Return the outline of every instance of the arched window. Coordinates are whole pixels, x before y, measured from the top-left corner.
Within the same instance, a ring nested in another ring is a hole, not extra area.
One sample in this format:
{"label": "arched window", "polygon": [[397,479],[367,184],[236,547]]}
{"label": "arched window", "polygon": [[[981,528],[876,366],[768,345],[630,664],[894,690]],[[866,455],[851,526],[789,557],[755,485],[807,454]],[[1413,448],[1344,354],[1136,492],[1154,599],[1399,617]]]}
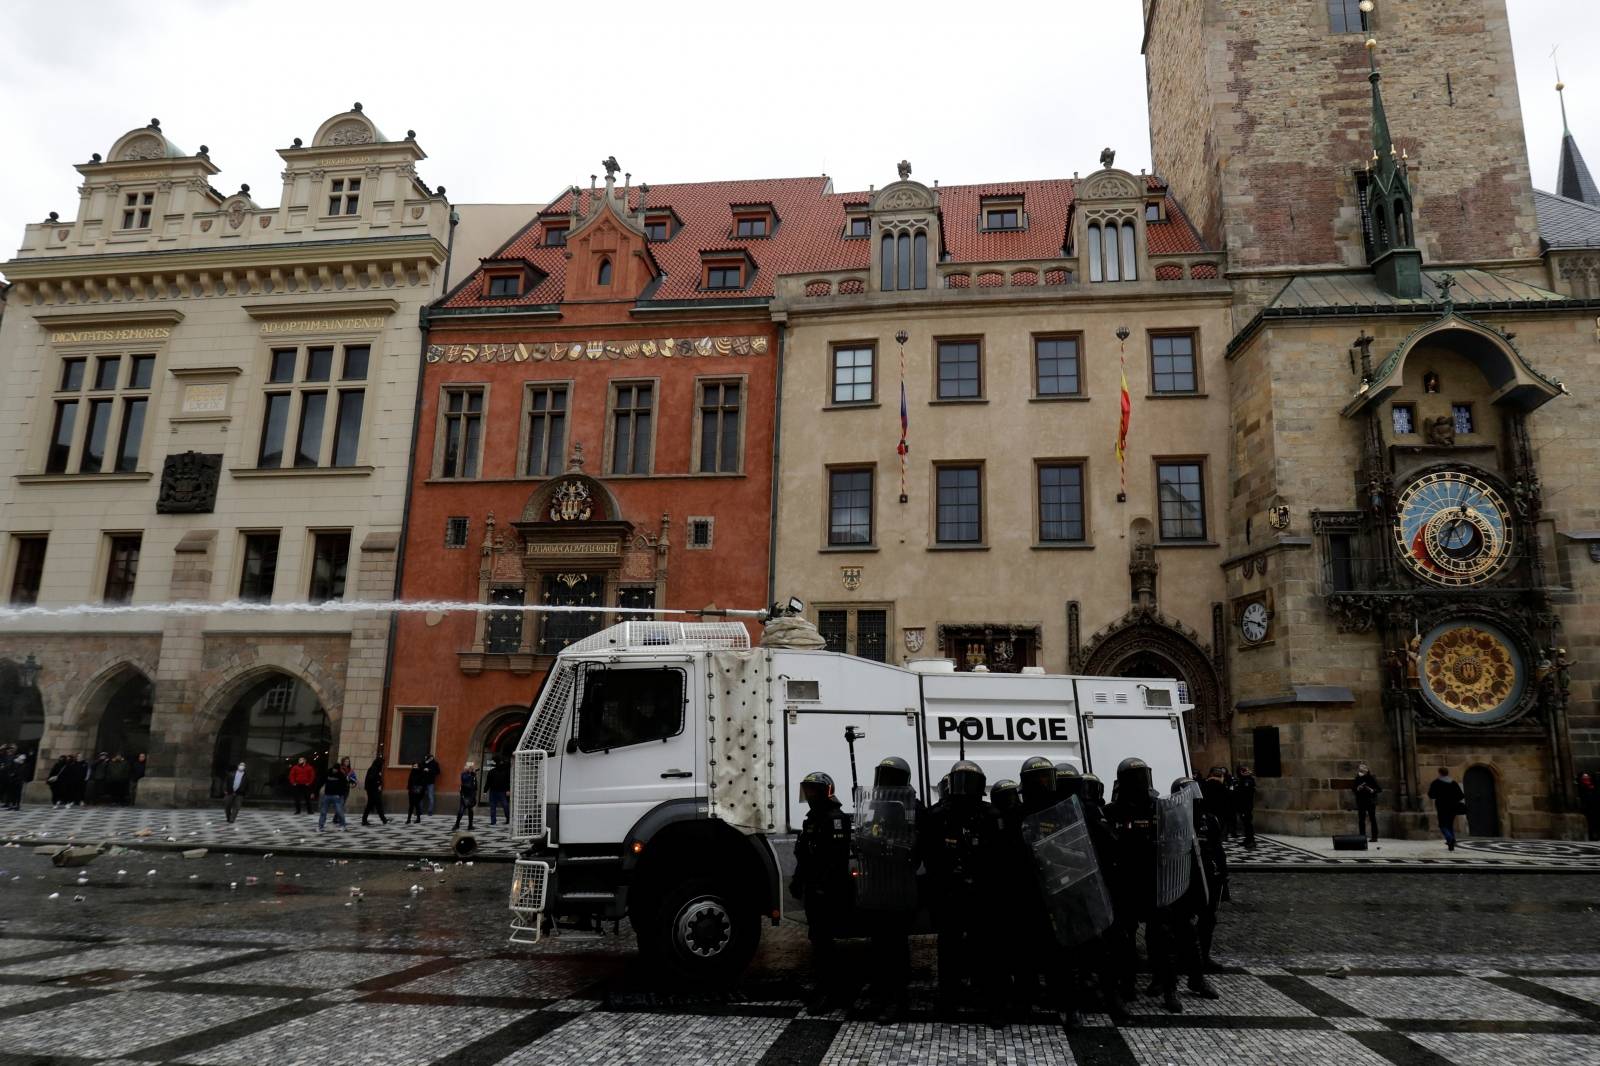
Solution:
{"label": "arched window", "polygon": [[1397,245],[1403,247],[1409,247],[1412,243],[1410,239],[1407,214],[1406,214],[1403,200],[1397,198],[1394,202],[1393,207],[1394,221],[1393,228]]}
{"label": "arched window", "polygon": [[896,288],[903,290],[911,288],[911,235],[907,232],[902,231],[897,238],[897,255]]}
{"label": "arched window", "polygon": [[1137,280],[1137,258],[1135,248],[1135,224],[1131,221],[1124,221],[1121,226],[1121,255],[1122,273],[1124,280]]}
{"label": "arched window", "polygon": [[607,286],[611,284],[612,278],[612,262],[607,258],[602,258],[598,267],[597,284],[603,286]]}
{"label": "arched window", "polygon": [[1089,259],[1089,276],[1091,282],[1099,282],[1104,280],[1102,262],[1101,227],[1096,223],[1092,223],[1087,228],[1087,236]]}
{"label": "arched window", "polygon": [[895,235],[885,232],[881,239],[880,271],[881,279],[881,288],[886,291],[895,289]]}
{"label": "arched window", "polygon": [[1118,235],[1119,227],[1113,222],[1102,227],[1103,241],[1103,256],[1105,280],[1109,282],[1121,280],[1119,265],[1119,242]]}
{"label": "arched window", "polygon": [[901,231],[897,234],[884,233],[880,240],[880,285],[883,291],[922,289],[927,287],[928,236],[925,230],[919,229],[915,231]]}
{"label": "arched window", "polygon": [[919,229],[915,234],[913,255],[914,259],[913,274],[913,287],[918,290],[927,288],[927,234]]}

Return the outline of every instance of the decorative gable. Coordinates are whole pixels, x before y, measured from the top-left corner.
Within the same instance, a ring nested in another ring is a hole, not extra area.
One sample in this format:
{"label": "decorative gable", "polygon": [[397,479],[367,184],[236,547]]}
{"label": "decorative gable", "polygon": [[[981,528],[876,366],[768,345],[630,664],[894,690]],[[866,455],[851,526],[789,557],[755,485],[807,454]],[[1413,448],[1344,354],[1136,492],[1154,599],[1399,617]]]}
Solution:
{"label": "decorative gable", "polygon": [[650,251],[643,210],[629,209],[627,186],[616,188],[614,161],[608,160],[605,190],[591,189],[586,197],[574,187],[565,238],[567,264],[562,300],[634,300],[661,273]]}

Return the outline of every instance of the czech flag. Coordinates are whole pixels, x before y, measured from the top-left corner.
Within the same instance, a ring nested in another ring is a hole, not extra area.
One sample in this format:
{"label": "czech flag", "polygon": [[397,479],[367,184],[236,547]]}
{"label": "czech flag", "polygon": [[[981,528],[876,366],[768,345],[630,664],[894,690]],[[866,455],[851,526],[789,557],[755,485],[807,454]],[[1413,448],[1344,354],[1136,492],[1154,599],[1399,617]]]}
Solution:
{"label": "czech flag", "polygon": [[898,455],[905,456],[909,451],[908,439],[908,410],[905,385],[903,379],[900,385],[900,416],[901,434],[897,449]]}

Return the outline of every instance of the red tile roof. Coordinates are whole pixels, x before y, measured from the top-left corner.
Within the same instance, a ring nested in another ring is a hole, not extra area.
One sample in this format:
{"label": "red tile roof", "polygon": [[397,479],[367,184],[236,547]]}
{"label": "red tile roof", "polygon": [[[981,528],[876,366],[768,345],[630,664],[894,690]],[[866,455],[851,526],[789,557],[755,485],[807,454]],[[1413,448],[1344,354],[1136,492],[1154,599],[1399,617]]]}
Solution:
{"label": "red tile roof", "polygon": [[[650,250],[666,276],[647,297],[654,301],[771,297],[779,275],[868,268],[873,242],[844,237],[847,205],[862,205],[871,195],[863,192],[833,193],[830,179],[820,176],[650,186],[647,211],[671,209],[683,224],[668,241],[651,241]],[[968,263],[1061,258],[1077,178],[939,187],[943,242],[951,262]],[[514,300],[485,298],[476,272],[443,301],[448,308],[552,304],[561,299],[566,261],[564,248],[543,246],[544,224],[567,218],[573,195],[568,193],[555,200],[489,259],[524,259],[545,275],[533,289]],[[745,251],[757,267],[749,285],[741,290],[701,291],[701,253],[732,249]],[[1167,221],[1146,225],[1151,254],[1205,251],[1198,235],[1170,194],[1166,199]],[[983,231],[978,217],[984,197],[1022,196],[1028,226],[1015,231]],[[771,204],[780,222],[769,237],[741,239],[734,236],[734,205]],[[581,190],[580,205],[585,208],[600,191]],[[628,194],[629,209],[638,208],[638,187]],[[1149,177],[1150,187],[1161,188],[1159,179]]]}

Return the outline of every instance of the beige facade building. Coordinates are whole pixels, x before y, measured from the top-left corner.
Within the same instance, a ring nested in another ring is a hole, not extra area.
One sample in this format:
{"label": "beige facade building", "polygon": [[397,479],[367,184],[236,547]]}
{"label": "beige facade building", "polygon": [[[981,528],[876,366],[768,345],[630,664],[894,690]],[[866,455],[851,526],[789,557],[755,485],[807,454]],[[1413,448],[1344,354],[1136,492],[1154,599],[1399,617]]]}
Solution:
{"label": "beige facade building", "polygon": [[[784,327],[775,593],[800,596],[832,647],[888,662],[943,655],[964,669],[1100,672],[1183,677],[1200,709],[1191,728],[1197,748],[1222,744],[1231,707],[1218,638],[1223,596],[1222,549],[1228,498],[1227,367],[1231,293],[1217,255],[1206,251],[1161,182],[1107,167],[1083,179],[937,188],[912,180],[904,163],[900,180],[870,194],[834,196],[840,240],[828,255],[849,268],[782,278],[773,314]],[[1132,405],[1124,469],[1117,454],[1124,372]],[[908,430],[901,455],[901,390]]]}
{"label": "beige facade building", "polygon": [[[81,165],[77,215],[29,225],[17,256],[3,265],[11,285],[0,342],[0,601],[17,607],[242,600],[274,603],[385,599],[392,596],[422,349],[418,310],[442,293],[452,206],[416,175],[424,154],[412,135],[387,139],[359,106],[325,121],[309,142],[282,149],[282,188],[276,206],[258,202],[247,185],[227,194],[214,187],[218,168],[202,145],[194,154],[177,147],[154,120]],[[192,802],[206,797],[222,768],[247,763],[253,797],[286,796],[285,770],[299,756],[369,758],[379,738],[389,621],[385,614],[272,614],[193,616],[135,614],[0,621],[0,661],[35,684],[11,693],[0,733],[38,748],[39,780],[61,754],[149,755],[140,803]]]}

